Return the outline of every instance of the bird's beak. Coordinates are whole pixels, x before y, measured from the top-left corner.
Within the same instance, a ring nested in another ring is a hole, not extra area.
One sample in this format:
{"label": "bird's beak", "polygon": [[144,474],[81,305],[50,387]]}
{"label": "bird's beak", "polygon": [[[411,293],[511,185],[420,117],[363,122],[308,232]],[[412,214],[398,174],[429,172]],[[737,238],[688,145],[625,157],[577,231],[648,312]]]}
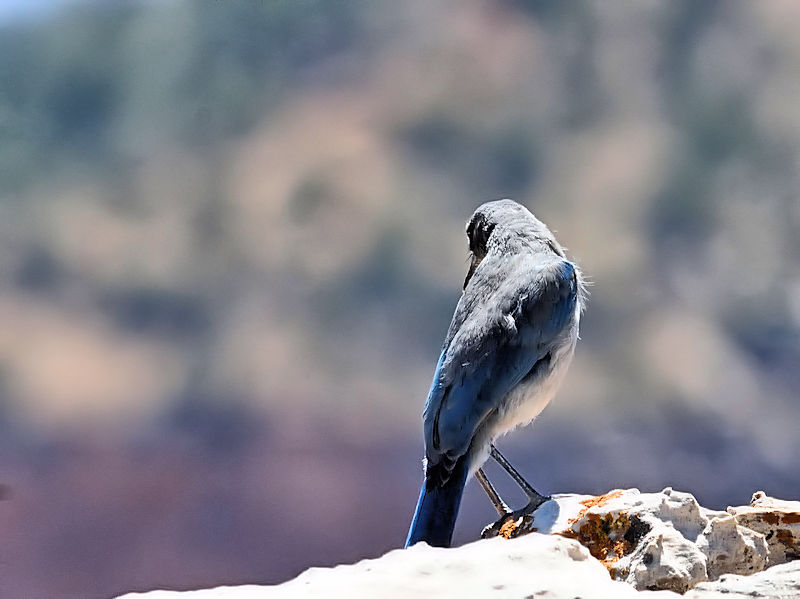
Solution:
{"label": "bird's beak", "polygon": [[477,267],[480,263],[481,259],[476,256],[474,252],[470,252],[470,266],[464,282],[463,289],[465,289],[469,281],[473,275]]}

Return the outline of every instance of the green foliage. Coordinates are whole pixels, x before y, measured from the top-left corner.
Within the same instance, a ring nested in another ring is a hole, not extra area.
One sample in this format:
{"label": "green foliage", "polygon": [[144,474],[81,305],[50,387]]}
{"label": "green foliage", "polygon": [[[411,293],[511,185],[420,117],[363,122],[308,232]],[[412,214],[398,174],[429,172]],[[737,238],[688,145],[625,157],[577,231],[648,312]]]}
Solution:
{"label": "green foliage", "polygon": [[347,48],[359,34],[357,5],[311,0],[265,2],[205,0],[198,2],[179,0],[160,3],[112,3],[73,8],[45,21],[7,27],[0,34],[0,191],[21,190],[25,185],[78,165],[92,165],[91,170],[142,158],[163,144],[208,143],[247,131],[281,95],[283,89],[307,69]]}

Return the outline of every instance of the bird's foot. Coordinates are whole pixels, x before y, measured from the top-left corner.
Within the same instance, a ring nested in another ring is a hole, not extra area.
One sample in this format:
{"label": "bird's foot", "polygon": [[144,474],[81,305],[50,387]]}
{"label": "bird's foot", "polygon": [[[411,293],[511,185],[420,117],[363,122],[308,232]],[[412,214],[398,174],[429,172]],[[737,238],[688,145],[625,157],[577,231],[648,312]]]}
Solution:
{"label": "bird's foot", "polygon": [[501,536],[507,539],[513,538],[531,532],[535,532],[536,528],[533,526],[534,518],[534,513],[542,504],[551,499],[551,497],[538,494],[532,497],[529,502],[525,507],[518,510],[511,511],[501,517],[494,523],[485,527],[481,534],[481,539],[489,538],[497,536]]}

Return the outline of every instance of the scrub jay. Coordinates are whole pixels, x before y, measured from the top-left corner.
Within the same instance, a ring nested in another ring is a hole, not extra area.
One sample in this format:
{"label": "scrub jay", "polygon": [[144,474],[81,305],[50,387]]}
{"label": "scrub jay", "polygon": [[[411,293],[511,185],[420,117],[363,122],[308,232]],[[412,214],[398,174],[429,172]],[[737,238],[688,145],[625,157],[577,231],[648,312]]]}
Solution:
{"label": "scrub jay", "polygon": [[470,263],[462,295],[456,307],[434,375],[424,411],[425,477],[405,546],[421,541],[444,547],[449,546],[468,474],[474,473],[501,512],[507,511],[479,468],[491,454],[528,493],[531,501],[526,507],[530,512],[547,499],[528,486],[493,446],[494,439],[518,426],[532,421],[548,403],[562,381],[574,351],[585,293],[579,269],[565,257],[564,251],[546,225],[524,207],[508,199],[484,203],[473,214],[465,230],[469,239]]}

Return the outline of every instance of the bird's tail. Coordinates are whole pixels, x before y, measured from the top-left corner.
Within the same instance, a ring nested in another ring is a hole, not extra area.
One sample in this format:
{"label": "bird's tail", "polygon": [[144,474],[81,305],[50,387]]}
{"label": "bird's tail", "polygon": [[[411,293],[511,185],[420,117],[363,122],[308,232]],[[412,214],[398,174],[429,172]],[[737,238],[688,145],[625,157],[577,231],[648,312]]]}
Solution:
{"label": "bird's tail", "polygon": [[468,473],[467,457],[463,456],[457,462],[448,480],[443,484],[437,484],[431,479],[426,480],[423,484],[405,545],[406,548],[420,541],[426,541],[430,546],[446,547],[450,546],[453,533]]}

